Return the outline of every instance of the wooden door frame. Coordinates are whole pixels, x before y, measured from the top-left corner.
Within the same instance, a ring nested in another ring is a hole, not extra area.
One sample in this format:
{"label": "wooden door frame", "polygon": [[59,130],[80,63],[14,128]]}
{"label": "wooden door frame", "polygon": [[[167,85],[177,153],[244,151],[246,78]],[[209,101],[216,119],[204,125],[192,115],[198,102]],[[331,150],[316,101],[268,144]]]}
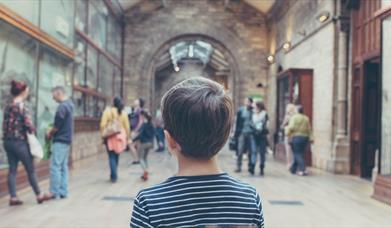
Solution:
{"label": "wooden door frame", "polygon": [[[359,171],[357,174],[354,170],[353,156],[356,154],[353,151],[354,147],[352,145],[350,148],[350,173],[358,176],[362,177],[363,173],[363,166],[362,162],[363,154],[363,149],[365,137],[364,131],[366,126],[364,121],[366,116],[364,110],[367,105],[366,102],[366,84],[365,86],[367,76],[365,75],[366,69],[366,64],[370,62],[374,62],[379,64],[380,85],[382,81],[381,68],[381,61],[380,52],[375,55],[368,55],[361,60],[359,64],[354,64],[352,68],[353,72],[351,84],[351,97],[352,111],[350,115],[350,133],[350,145],[355,141],[359,141],[359,150],[358,154],[359,164]],[[359,115],[354,110],[354,85],[354,79],[357,68],[359,71],[360,83],[360,95],[359,102],[360,106]],[[358,115],[360,127],[357,137],[354,133],[354,125],[353,121],[355,115]],[[381,152],[379,145],[379,157],[377,162],[381,161],[380,160],[380,156]],[[381,135],[379,135],[379,143],[381,143]],[[379,117],[381,119],[381,111]],[[380,98],[381,96],[381,90],[380,92]],[[381,109],[381,103],[379,107]]]}

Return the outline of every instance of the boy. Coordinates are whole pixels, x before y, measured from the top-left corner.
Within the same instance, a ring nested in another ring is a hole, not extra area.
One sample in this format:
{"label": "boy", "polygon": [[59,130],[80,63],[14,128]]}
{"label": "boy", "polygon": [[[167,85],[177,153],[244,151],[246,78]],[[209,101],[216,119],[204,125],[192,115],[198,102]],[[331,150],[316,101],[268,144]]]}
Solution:
{"label": "boy", "polygon": [[220,170],[217,163],[217,154],[225,144],[229,136],[233,120],[233,103],[220,84],[204,78],[193,78],[184,81],[171,88],[164,96],[161,103],[163,119],[165,124],[165,134],[169,151],[177,157],[179,169],[177,175],[156,186],[141,191],[135,200],[130,226],[135,227],[258,227],[263,227],[263,215],[260,197],[254,188],[235,179]]}

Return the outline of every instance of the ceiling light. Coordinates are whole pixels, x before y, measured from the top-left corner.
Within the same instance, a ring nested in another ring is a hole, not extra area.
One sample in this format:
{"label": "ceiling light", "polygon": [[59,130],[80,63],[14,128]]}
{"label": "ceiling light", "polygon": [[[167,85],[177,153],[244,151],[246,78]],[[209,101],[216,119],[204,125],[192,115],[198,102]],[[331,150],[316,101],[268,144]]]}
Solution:
{"label": "ceiling light", "polygon": [[275,60],[274,55],[270,55],[268,56],[267,57],[267,61],[269,64],[273,64]]}
{"label": "ceiling light", "polygon": [[291,48],[291,43],[287,41],[287,43],[286,41],[283,45],[283,49],[286,51],[284,52],[289,52]]}
{"label": "ceiling light", "polygon": [[329,19],[330,15],[330,13],[325,11],[323,12],[321,12],[317,18],[319,21],[319,22],[323,23],[327,21]]}
{"label": "ceiling light", "polygon": [[181,69],[177,66],[174,67],[175,72],[179,72],[180,70]]}

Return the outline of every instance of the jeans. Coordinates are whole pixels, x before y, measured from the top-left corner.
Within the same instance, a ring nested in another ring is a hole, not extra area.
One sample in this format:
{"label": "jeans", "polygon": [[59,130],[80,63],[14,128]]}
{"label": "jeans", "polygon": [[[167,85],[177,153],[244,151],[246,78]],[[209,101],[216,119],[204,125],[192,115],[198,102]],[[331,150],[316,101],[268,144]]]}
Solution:
{"label": "jeans", "polygon": [[110,170],[110,178],[112,181],[116,181],[118,178],[118,174],[117,174],[119,159],[119,154],[116,153],[112,151],[108,151],[109,162]]}
{"label": "jeans", "polygon": [[304,157],[305,151],[309,141],[309,139],[308,137],[300,136],[296,136],[292,138],[292,149],[294,157],[294,160],[292,165],[291,166],[290,170],[292,173],[296,173],[297,169],[299,169],[299,171],[304,172],[305,170],[305,164]]}
{"label": "jeans", "polygon": [[156,128],[156,137],[159,149],[158,147],[159,150],[164,150],[165,146],[165,142],[164,129],[162,128]]}
{"label": "jeans", "polygon": [[254,153],[252,153],[250,167],[253,171],[256,165],[257,159],[258,152],[260,155],[261,160],[260,163],[260,168],[261,170],[264,169],[265,165],[267,148],[267,140],[266,136],[255,136],[254,139],[255,139],[256,149]]}
{"label": "jeans", "polygon": [[38,184],[32,155],[31,155],[27,141],[21,140],[4,140],[4,148],[7,154],[8,161],[9,167],[8,178],[7,180],[9,192],[12,198],[16,198],[16,178],[18,165],[19,161],[21,161],[27,173],[29,182],[37,196],[41,193]]}
{"label": "jeans", "polygon": [[68,193],[68,178],[69,174],[68,173],[68,161],[70,149],[70,145],[68,144],[58,142],[54,142],[52,146],[52,152],[50,162],[50,192],[57,198],[61,196],[67,197]]}
{"label": "jeans", "polygon": [[252,133],[244,133],[240,135],[238,141],[237,168],[239,170],[241,170],[243,154],[247,152],[248,150],[249,158],[249,169],[251,168],[252,162],[251,155],[255,154],[256,152],[256,146],[254,136]]}
{"label": "jeans", "polygon": [[148,170],[148,163],[147,159],[149,151],[152,149],[153,149],[153,144],[152,142],[148,142],[146,143],[141,143],[139,149],[140,166],[142,167],[143,171],[147,172]]}

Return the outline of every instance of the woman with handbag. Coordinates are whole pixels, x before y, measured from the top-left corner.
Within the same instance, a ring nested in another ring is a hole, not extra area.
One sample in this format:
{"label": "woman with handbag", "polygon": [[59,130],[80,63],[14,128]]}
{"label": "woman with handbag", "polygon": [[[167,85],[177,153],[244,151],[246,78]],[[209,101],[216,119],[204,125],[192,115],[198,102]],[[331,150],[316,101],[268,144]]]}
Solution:
{"label": "woman with handbag", "polygon": [[256,145],[256,149],[255,153],[252,157],[251,159],[253,160],[252,165],[252,169],[254,173],[254,170],[257,159],[257,155],[259,152],[261,158],[260,163],[260,175],[262,176],[264,175],[264,171],[266,159],[267,145],[267,136],[269,132],[267,127],[268,123],[268,115],[266,111],[265,106],[263,102],[259,101],[255,103],[254,108],[254,112],[252,116],[254,135]]}
{"label": "woman with handbag", "polygon": [[35,128],[33,124],[27,108],[25,107],[24,102],[28,96],[29,92],[29,88],[26,83],[14,80],[11,83],[11,88],[10,92],[13,98],[11,102],[6,105],[4,109],[3,134],[4,148],[7,154],[9,167],[8,180],[8,188],[11,197],[9,203],[10,206],[22,205],[24,203],[16,196],[16,178],[19,160],[21,161],[25,168],[29,182],[33,189],[38,203],[41,204],[44,200],[44,196],[39,187],[37,179],[32,155],[30,152],[28,141],[28,134],[32,134],[35,133]]}
{"label": "woman with handbag", "polygon": [[118,176],[117,172],[119,160],[119,154],[123,152],[126,148],[128,144],[128,140],[131,135],[128,117],[126,113],[123,111],[124,105],[122,99],[116,96],[113,101],[113,107],[108,107],[104,112],[101,119],[100,126],[102,137],[108,153],[110,169],[110,181],[113,183],[117,182]]}

